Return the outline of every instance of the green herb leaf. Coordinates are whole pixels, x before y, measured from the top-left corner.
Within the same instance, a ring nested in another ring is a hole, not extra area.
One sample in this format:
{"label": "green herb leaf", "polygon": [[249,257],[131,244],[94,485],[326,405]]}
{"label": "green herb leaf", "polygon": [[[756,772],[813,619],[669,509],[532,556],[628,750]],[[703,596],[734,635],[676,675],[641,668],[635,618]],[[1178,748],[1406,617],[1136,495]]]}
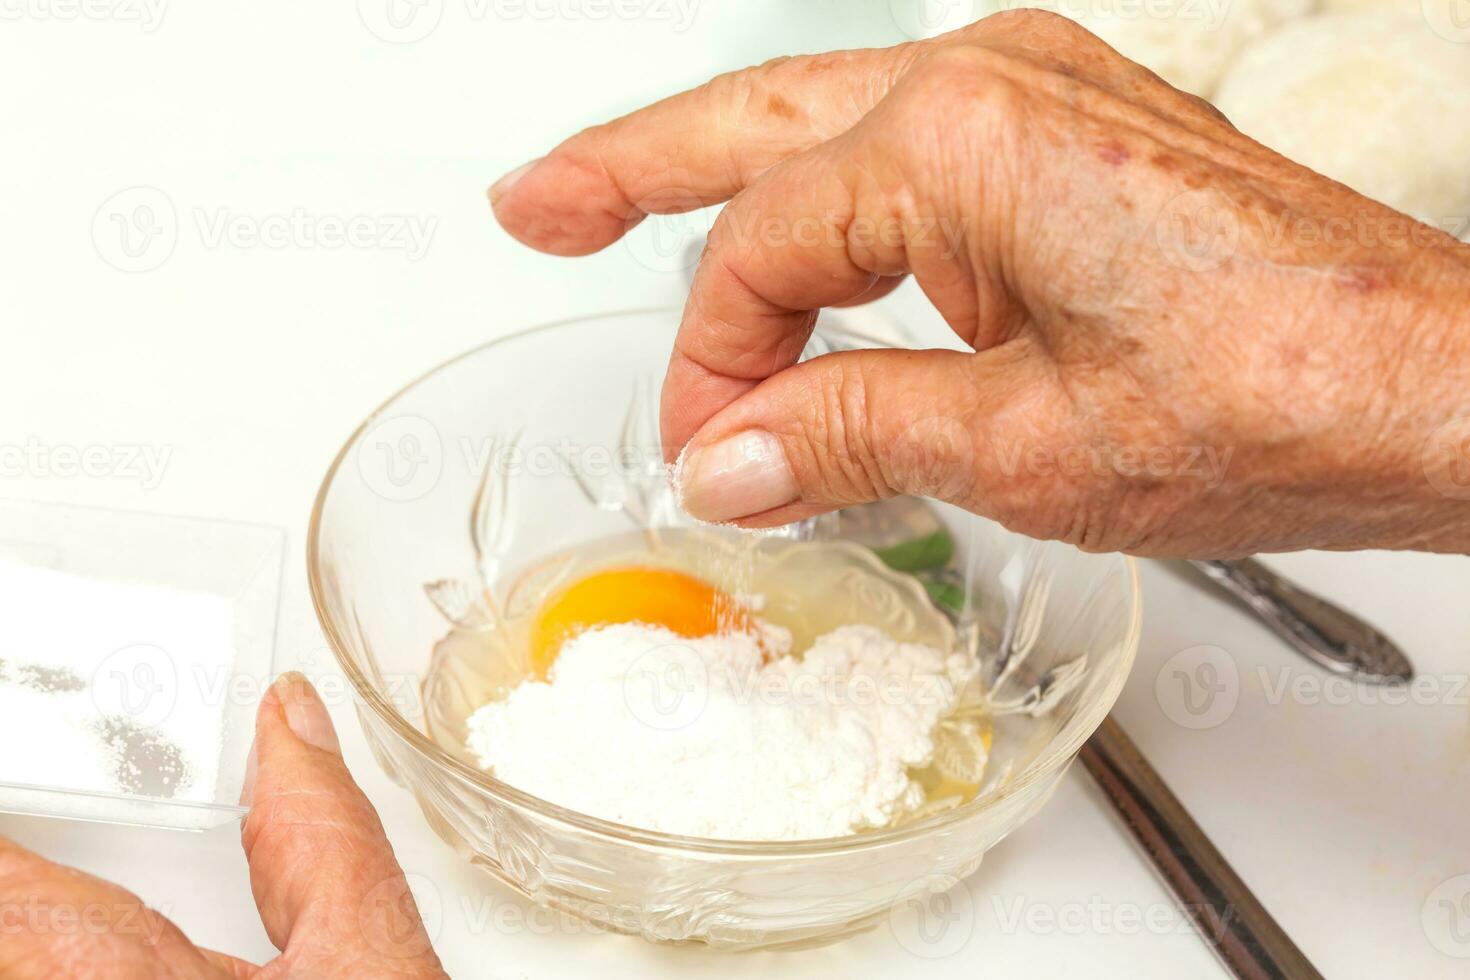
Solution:
{"label": "green herb leaf", "polygon": [[887,565],[896,571],[912,573],[930,569],[940,568],[948,564],[954,556],[954,541],[946,531],[940,530],[925,536],[909,540],[888,547],[875,549],[877,556]]}

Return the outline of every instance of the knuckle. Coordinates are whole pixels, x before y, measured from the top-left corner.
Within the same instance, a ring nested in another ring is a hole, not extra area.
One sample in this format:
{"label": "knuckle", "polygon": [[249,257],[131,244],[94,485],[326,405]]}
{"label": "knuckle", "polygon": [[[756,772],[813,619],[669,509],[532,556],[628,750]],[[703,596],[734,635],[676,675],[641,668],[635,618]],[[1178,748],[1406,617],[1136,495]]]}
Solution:
{"label": "knuckle", "polygon": [[802,427],[807,457],[812,460],[814,478],[818,485],[811,490],[826,502],[876,499],[893,495],[896,491],[888,481],[873,448],[875,443],[871,436],[871,419],[866,380],[860,366],[851,358],[833,357],[825,364],[814,362],[812,382],[804,387],[807,398],[803,413],[806,422]]}
{"label": "knuckle", "polygon": [[738,112],[748,105],[755,93],[765,81],[787,59],[777,58],[753,67],[721,73],[709,79],[704,86],[704,97],[711,107],[720,112]]}
{"label": "knuckle", "polygon": [[958,46],[942,48],[917,60],[897,91],[901,100],[934,120],[952,140],[952,125],[959,123],[968,129],[977,126],[987,129],[1007,125],[1020,117],[1025,93],[1023,87],[1014,80],[1015,70],[1007,56],[980,47]]}
{"label": "knuckle", "polygon": [[821,57],[799,58],[791,56],[780,56],[750,67],[722,73],[711,78],[703,87],[704,99],[712,110],[727,118],[739,120],[751,114],[756,106],[764,104],[774,95],[787,88],[786,81],[789,75],[806,63]]}
{"label": "knuckle", "polygon": [[[970,26],[966,40],[983,41],[999,39],[1019,39],[1027,46],[1065,53],[1066,46],[1074,46],[1092,50],[1100,48],[1112,50],[1078,22],[1053,10],[1034,7],[1010,6]],[[1024,2],[1024,0],[1006,0],[1010,3]]]}

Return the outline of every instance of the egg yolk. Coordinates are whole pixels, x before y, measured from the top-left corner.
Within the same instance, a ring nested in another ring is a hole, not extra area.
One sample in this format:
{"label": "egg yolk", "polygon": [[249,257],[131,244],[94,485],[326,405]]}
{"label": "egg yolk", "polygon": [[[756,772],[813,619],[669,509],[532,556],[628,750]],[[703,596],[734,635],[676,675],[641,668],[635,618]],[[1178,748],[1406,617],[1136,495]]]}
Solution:
{"label": "egg yolk", "polygon": [[600,571],[576,581],[549,599],[540,609],[533,624],[530,640],[531,668],[535,676],[544,678],[564,641],[584,629],[607,625],[633,623],[661,626],[682,637],[693,638],[711,635],[723,629],[748,629],[751,625],[750,617],[732,597],[697,578],[674,570],[649,566],[627,566]]}

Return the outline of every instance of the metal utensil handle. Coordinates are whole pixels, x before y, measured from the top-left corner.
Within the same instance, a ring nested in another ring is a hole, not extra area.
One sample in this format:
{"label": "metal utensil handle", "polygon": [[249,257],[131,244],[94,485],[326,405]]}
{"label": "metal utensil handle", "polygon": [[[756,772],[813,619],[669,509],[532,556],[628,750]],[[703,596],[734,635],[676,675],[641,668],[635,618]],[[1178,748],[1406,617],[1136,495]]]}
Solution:
{"label": "metal utensil handle", "polygon": [[1234,976],[1246,980],[1321,980],[1321,976],[1227,862],[1122,729],[1110,716],[1080,751],[1082,761],[1121,816],[1199,932]]}
{"label": "metal utensil handle", "polygon": [[1240,599],[1298,651],[1331,670],[1378,683],[1400,683],[1413,679],[1414,670],[1406,655],[1389,639],[1358,617],[1284,579],[1253,559],[1230,561],[1199,561],[1192,563],[1217,584]]}

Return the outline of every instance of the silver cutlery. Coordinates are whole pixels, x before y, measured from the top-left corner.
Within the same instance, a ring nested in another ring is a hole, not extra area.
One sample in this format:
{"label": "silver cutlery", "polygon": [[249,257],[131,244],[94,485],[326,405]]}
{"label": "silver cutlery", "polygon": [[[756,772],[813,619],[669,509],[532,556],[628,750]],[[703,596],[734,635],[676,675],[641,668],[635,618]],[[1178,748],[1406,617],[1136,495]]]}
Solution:
{"label": "silver cutlery", "polygon": [[1329,670],[1374,684],[1398,684],[1412,680],[1415,671],[1403,651],[1375,628],[1349,612],[1297,586],[1253,559],[1191,561],[1208,579],[1242,602],[1293,648]]}

